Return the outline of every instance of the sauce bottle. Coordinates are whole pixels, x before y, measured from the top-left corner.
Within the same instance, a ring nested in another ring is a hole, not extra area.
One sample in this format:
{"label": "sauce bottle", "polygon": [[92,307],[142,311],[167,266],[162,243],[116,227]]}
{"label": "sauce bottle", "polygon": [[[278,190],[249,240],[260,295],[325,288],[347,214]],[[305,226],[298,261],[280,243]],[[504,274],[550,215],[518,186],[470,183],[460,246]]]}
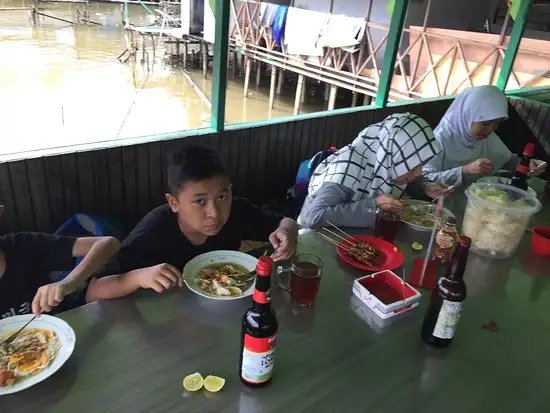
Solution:
{"label": "sauce bottle", "polygon": [[431,259],[436,262],[442,264],[447,264],[450,262],[453,251],[456,244],[456,241],[459,235],[456,227],[457,223],[455,218],[450,217],[443,226],[437,233],[435,237],[435,245],[432,254]]}
{"label": "sauce bottle", "polygon": [[516,171],[509,184],[525,191],[529,190],[528,189],[527,176],[529,171],[530,161],[534,154],[535,147],[533,143],[528,143],[525,147],[520,162],[517,166]]}

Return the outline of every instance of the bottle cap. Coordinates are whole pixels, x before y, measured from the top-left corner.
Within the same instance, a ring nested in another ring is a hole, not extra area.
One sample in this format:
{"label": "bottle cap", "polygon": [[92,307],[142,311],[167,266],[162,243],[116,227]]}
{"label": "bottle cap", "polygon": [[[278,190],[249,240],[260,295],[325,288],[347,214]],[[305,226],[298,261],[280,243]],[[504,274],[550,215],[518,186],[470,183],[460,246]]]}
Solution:
{"label": "bottle cap", "polygon": [[452,226],[456,226],[457,224],[456,218],[453,217],[449,217],[447,220],[447,224]]}
{"label": "bottle cap", "polygon": [[463,247],[469,247],[471,243],[471,238],[470,238],[466,236],[460,236],[457,241],[458,244]]}
{"label": "bottle cap", "polygon": [[271,273],[273,265],[273,260],[271,257],[267,256],[263,256],[259,258],[256,270],[257,275],[262,276],[269,276]]}
{"label": "bottle cap", "polygon": [[533,156],[534,154],[535,149],[535,145],[533,143],[529,143],[525,146],[524,150],[524,154],[528,155],[529,156]]}

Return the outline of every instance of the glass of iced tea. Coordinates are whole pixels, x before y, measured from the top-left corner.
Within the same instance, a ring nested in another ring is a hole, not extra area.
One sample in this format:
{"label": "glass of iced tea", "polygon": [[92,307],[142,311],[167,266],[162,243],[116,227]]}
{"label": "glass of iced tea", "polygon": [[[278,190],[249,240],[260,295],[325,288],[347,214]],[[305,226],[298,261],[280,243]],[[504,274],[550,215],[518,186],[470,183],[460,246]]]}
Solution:
{"label": "glass of iced tea", "polygon": [[323,266],[323,261],[318,257],[312,254],[298,254],[291,260],[290,267],[286,268],[279,266],[277,270],[277,281],[280,286],[289,292],[294,302],[302,307],[312,306],[318,294]]}
{"label": "glass of iced tea", "polygon": [[402,208],[393,204],[389,204],[383,203],[378,206],[376,214],[375,236],[390,242],[394,241],[399,230],[401,219]]}

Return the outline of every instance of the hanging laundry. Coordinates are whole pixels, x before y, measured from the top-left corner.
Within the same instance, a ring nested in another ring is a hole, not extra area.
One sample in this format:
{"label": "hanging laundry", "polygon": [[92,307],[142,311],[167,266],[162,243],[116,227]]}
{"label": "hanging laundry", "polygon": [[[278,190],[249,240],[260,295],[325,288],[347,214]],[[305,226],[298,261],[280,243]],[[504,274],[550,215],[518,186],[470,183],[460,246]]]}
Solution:
{"label": "hanging laundry", "polygon": [[273,36],[278,46],[282,48],[282,43],[285,29],[288,7],[284,6],[280,6],[277,11],[277,13],[273,22],[273,27],[272,25],[273,32]]}
{"label": "hanging laundry", "polygon": [[342,14],[331,15],[327,25],[321,36],[318,45],[322,47],[341,48],[348,52],[355,52],[362,40],[365,34],[366,22],[365,18],[350,17]]}
{"label": "hanging laundry", "polygon": [[287,47],[287,53],[293,55],[302,55],[319,57],[323,55],[323,46],[319,44],[319,40],[323,31],[325,30],[329,20],[330,14],[301,9],[289,6],[288,10],[284,35],[284,43]]}
{"label": "hanging laundry", "polygon": [[274,22],[277,13],[280,6],[268,3],[261,2],[261,6],[260,13],[260,22],[261,26],[263,26],[271,28]]}

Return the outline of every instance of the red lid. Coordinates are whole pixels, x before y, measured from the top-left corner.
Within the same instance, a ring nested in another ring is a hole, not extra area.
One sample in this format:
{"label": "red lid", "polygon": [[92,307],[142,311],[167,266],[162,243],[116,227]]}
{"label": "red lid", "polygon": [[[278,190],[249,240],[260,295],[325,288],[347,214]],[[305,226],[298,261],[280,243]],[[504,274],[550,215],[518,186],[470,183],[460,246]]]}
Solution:
{"label": "red lid", "polygon": [[267,277],[271,275],[271,273],[273,265],[273,260],[271,257],[267,256],[263,256],[259,258],[256,270],[257,275]]}
{"label": "red lid", "polygon": [[525,146],[524,150],[524,154],[528,155],[529,156],[533,156],[534,154],[535,149],[535,145],[533,143],[529,143]]}

